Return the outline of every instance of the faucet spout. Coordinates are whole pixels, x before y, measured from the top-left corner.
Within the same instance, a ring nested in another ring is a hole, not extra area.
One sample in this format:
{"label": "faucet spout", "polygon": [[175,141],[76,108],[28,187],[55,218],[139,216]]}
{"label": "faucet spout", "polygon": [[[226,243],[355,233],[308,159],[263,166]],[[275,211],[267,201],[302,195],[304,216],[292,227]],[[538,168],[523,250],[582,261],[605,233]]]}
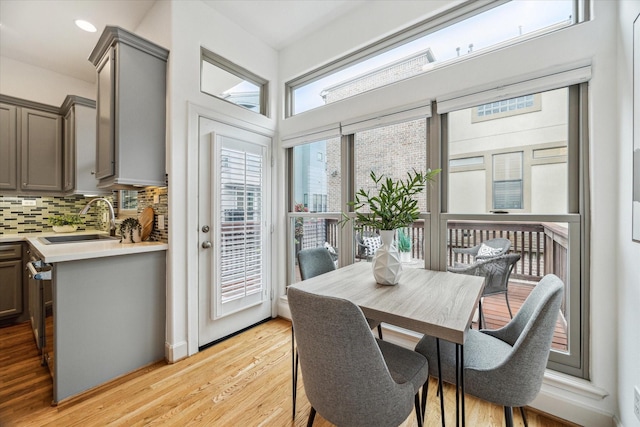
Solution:
{"label": "faucet spout", "polygon": [[105,198],[96,198],[89,201],[82,209],[79,213],[79,215],[84,215],[89,211],[90,207],[94,202],[99,201],[103,201],[107,203],[109,209],[110,217],[110,236],[115,236],[116,229],[115,220],[115,215],[114,211],[113,206],[109,200]]}

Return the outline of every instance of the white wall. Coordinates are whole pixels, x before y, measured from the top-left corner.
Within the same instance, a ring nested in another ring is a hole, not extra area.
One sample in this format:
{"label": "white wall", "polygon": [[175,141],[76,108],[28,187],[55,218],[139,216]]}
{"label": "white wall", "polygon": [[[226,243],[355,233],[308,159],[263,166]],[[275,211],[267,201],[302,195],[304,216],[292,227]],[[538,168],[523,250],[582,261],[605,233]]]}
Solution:
{"label": "white wall", "polygon": [[[590,122],[592,245],[591,251],[590,324],[590,368],[588,381],[551,373],[534,405],[543,410],[580,424],[590,426],[611,425],[613,417],[620,414],[618,403],[619,380],[625,387],[624,397],[627,401],[623,417],[627,425],[633,425],[633,419],[629,416],[628,401],[632,396],[628,386],[632,383],[638,384],[637,367],[630,360],[638,357],[638,298],[631,282],[639,277],[638,249],[630,244],[630,138],[619,139],[618,130],[622,120],[617,113],[618,101],[616,94],[616,42],[618,18],[616,2],[595,1],[593,5],[595,18],[591,21],[440,69],[394,85],[392,89],[381,89],[282,121],[279,130],[285,134],[339,122],[355,112],[362,115],[386,108],[405,99],[411,102],[445,96],[452,93],[490,85],[494,82],[507,82],[532,73],[548,73],[571,64],[592,64],[589,107]],[[377,2],[362,9],[356,9],[351,14],[280,52],[281,84],[302,72],[310,70],[385,34],[431,12],[432,2]],[[619,305],[626,309],[622,314],[626,326],[619,329],[613,320]],[[625,377],[627,372],[635,372],[637,378]],[[622,158],[629,167],[618,168]],[[618,370],[618,363],[628,369],[623,373]],[[625,297],[624,303],[617,298],[618,291]]]}
{"label": "white wall", "polygon": [[[189,103],[221,115],[266,129],[275,130],[276,120],[264,117],[221,100],[201,93],[199,89],[200,45],[270,81],[269,93],[276,94],[277,70],[277,53],[263,42],[200,1],[170,1],[171,18],[170,77],[169,124],[167,143],[167,166],[169,181],[170,258],[168,285],[169,323],[167,333],[168,346],[167,357],[172,361],[182,358],[197,348],[197,268],[198,250],[197,241],[189,241],[197,236],[198,225],[197,210],[197,135],[189,135]],[[272,95],[269,108],[273,113],[276,109],[276,97]]]}
{"label": "white wall", "polygon": [[[618,225],[614,233],[617,241],[615,267],[618,273],[609,283],[618,287],[617,304],[617,332],[618,352],[616,358],[618,380],[617,389],[620,424],[626,427],[640,426],[640,421],[635,416],[633,410],[633,387],[640,389],[640,244],[631,240],[632,149],[633,145],[632,60],[633,21],[640,13],[640,1],[625,0],[619,3],[617,41],[612,50],[617,47],[617,56],[616,61],[618,68],[616,77],[617,85],[617,114],[613,117],[614,123],[619,129],[617,148],[614,152],[615,167],[608,170],[617,185],[611,187],[617,199],[613,209]],[[635,123],[635,132],[640,132],[640,123]]]}
{"label": "white wall", "polygon": [[95,84],[64,75],[42,68],[31,65],[5,57],[0,57],[0,94],[7,95],[31,101],[38,102],[58,107],[62,104],[67,95],[75,95],[94,100],[96,99],[96,89]]}

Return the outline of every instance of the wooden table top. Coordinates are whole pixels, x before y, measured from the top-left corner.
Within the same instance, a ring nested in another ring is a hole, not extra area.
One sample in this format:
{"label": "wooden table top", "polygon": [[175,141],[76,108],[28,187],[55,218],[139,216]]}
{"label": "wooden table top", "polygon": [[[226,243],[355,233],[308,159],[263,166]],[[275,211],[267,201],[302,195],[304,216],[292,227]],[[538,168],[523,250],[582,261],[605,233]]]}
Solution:
{"label": "wooden table top", "polygon": [[453,342],[463,344],[483,289],[484,277],[428,270],[421,268],[406,268],[402,273],[399,283],[393,286],[378,285],[373,277],[372,264],[367,262],[359,262],[313,278],[297,283],[292,286],[312,293],[346,299],[359,306],[366,317]]}

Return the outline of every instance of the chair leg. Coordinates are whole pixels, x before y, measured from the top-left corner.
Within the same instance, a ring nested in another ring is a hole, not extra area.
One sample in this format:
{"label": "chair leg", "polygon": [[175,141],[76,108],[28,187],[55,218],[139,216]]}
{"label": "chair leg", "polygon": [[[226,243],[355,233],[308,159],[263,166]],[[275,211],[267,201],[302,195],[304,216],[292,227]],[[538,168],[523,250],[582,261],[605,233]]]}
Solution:
{"label": "chair leg", "polygon": [[426,381],[425,382],[422,387],[421,412],[422,410],[422,419],[424,423],[424,421],[426,417],[427,403],[428,392],[429,376],[428,376]]}
{"label": "chair leg", "polygon": [[308,420],[307,427],[312,427],[316,413],[316,411],[314,407],[312,406],[310,411]]}
{"label": "chair leg", "polygon": [[505,417],[506,427],[513,427],[513,414],[512,407],[505,406],[504,409]]}
{"label": "chair leg", "polygon": [[291,350],[292,358],[292,419],[295,419],[296,413],[296,404],[297,382],[298,363],[297,356],[297,352],[295,346],[295,341],[293,325],[292,324],[291,332],[292,346]]}
{"label": "chair leg", "polygon": [[510,306],[508,298],[508,294],[509,293],[505,292],[505,298],[508,310],[511,318],[513,318],[512,312]]}
{"label": "chair leg", "polygon": [[381,326],[381,324],[378,324],[377,328],[379,339],[382,340],[383,338]]}
{"label": "chair leg", "polygon": [[484,317],[483,318],[482,303],[482,298],[481,298],[478,303],[479,316],[478,319],[478,330],[483,329]]}
{"label": "chair leg", "polygon": [[423,418],[420,401],[419,392],[415,394],[414,401],[416,416],[418,427],[423,427]]}
{"label": "chair leg", "polygon": [[524,409],[524,407],[520,407],[520,410],[523,420],[524,427],[528,427],[528,424]]}

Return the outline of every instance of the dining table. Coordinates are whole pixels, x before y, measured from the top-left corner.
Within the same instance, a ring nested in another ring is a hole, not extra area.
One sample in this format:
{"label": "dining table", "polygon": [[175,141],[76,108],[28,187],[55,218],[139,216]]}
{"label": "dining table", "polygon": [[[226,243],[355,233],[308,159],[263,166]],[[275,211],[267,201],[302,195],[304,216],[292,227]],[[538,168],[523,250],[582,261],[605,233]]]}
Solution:
{"label": "dining table", "polygon": [[[484,286],[484,277],[459,274],[422,268],[405,268],[401,274],[399,281],[396,285],[384,285],[376,283],[372,270],[372,264],[367,262],[358,262],[300,282],[291,286],[316,294],[345,299],[359,306],[366,318],[379,321],[423,334],[435,337],[438,343],[442,339],[456,344],[456,425],[465,425],[463,358],[463,346]],[[439,385],[442,425],[445,426],[442,380],[439,374]]]}

